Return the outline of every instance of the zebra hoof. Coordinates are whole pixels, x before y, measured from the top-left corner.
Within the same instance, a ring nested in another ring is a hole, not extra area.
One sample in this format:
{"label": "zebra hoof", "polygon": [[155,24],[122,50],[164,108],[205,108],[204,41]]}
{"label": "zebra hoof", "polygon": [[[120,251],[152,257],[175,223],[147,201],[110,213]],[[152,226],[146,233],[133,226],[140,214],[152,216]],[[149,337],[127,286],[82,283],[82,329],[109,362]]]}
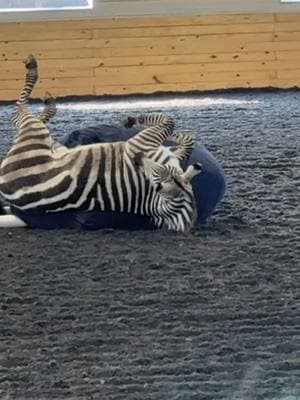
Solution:
{"label": "zebra hoof", "polygon": [[37,68],[37,62],[35,58],[31,53],[26,59],[25,61],[24,59],[24,63],[27,69],[33,69]]}
{"label": "zebra hoof", "polygon": [[52,96],[50,92],[47,91],[43,97],[42,100],[45,105],[54,104],[56,103],[56,98]]}
{"label": "zebra hoof", "polygon": [[134,117],[129,116],[127,117],[123,120],[123,126],[127,128],[131,128],[132,126],[136,124],[136,118]]}

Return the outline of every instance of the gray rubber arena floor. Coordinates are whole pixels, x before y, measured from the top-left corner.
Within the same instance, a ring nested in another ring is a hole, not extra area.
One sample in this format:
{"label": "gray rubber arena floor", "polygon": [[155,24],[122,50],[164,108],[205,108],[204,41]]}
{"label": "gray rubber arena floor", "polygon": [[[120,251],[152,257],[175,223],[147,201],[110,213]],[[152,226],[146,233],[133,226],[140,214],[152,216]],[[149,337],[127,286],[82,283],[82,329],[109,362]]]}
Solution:
{"label": "gray rubber arena floor", "polygon": [[[199,141],[206,145],[222,165],[227,177],[227,194],[206,225],[198,227],[189,234],[150,232],[100,231],[96,232],[7,230],[0,230],[0,338],[0,399],[41,400],[55,399],[152,400],[300,400],[300,313],[299,309],[300,273],[300,91],[258,92],[221,93],[209,95],[155,97],[138,103],[134,100],[60,103],[58,114],[49,126],[58,137],[82,126],[117,122],[124,114],[149,111],[171,113],[176,119],[177,127],[191,130]],[[8,120],[12,105],[1,105],[0,150],[3,155],[12,141],[12,129]]]}

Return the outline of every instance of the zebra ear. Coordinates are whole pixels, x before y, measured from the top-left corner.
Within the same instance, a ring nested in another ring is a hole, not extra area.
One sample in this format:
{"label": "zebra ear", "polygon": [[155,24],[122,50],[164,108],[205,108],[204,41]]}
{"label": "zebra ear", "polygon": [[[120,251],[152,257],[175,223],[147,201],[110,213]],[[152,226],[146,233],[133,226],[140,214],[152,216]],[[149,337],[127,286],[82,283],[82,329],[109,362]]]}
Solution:
{"label": "zebra ear", "polygon": [[200,163],[196,163],[191,165],[190,165],[185,172],[181,175],[183,179],[187,182],[190,182],[192,178],[200,173],[201,173],[202,169],[202,165]]}

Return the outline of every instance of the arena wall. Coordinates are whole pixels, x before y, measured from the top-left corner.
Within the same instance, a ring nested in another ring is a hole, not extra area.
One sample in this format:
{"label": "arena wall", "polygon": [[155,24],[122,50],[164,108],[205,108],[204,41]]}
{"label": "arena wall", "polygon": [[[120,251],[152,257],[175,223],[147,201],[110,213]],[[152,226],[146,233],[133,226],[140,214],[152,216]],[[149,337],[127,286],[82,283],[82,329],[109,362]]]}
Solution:
{"label": "arena wall", "polygon": [[[300,9],[298,13],[272,12],[210,15],[171,15],[131,17],[89,18],[71,20],[4,22],[0,22],[0,100],[14,100],[22,83],[24,68],[21,62],[29,52],[38,58],[40,65],[40,79],[38,87],[34,92],[34,97],[39,97],[48,89],[56,96],[149,93],[160,91],[182,91],[232,88],[289,87],[300,86]],[[146,0],[142,3],[154,3]]]}

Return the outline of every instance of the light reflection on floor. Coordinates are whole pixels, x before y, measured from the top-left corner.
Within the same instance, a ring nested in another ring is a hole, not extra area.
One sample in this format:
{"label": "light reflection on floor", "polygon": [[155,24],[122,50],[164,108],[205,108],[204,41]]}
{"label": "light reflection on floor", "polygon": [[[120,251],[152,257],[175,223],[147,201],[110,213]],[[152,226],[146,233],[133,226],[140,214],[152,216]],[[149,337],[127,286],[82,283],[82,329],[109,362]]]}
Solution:
{"label": "light reflection on floor", "polygon": [[90,101],[77,103],[73,102],[60,104],[58,108],[67,109],[81,110],[110,109],[128,109],[154,108],[172,108],[195,107],[200,106],[202,107],[216,105],[230,105],[257,104],[261,102],[258,100],[232,99],[205,97],[207,98],[192,98],[188,97],[186,98],[156,99],[145,99],[141,100],[137,99],[117,100],[107,101],[108,100]]}

